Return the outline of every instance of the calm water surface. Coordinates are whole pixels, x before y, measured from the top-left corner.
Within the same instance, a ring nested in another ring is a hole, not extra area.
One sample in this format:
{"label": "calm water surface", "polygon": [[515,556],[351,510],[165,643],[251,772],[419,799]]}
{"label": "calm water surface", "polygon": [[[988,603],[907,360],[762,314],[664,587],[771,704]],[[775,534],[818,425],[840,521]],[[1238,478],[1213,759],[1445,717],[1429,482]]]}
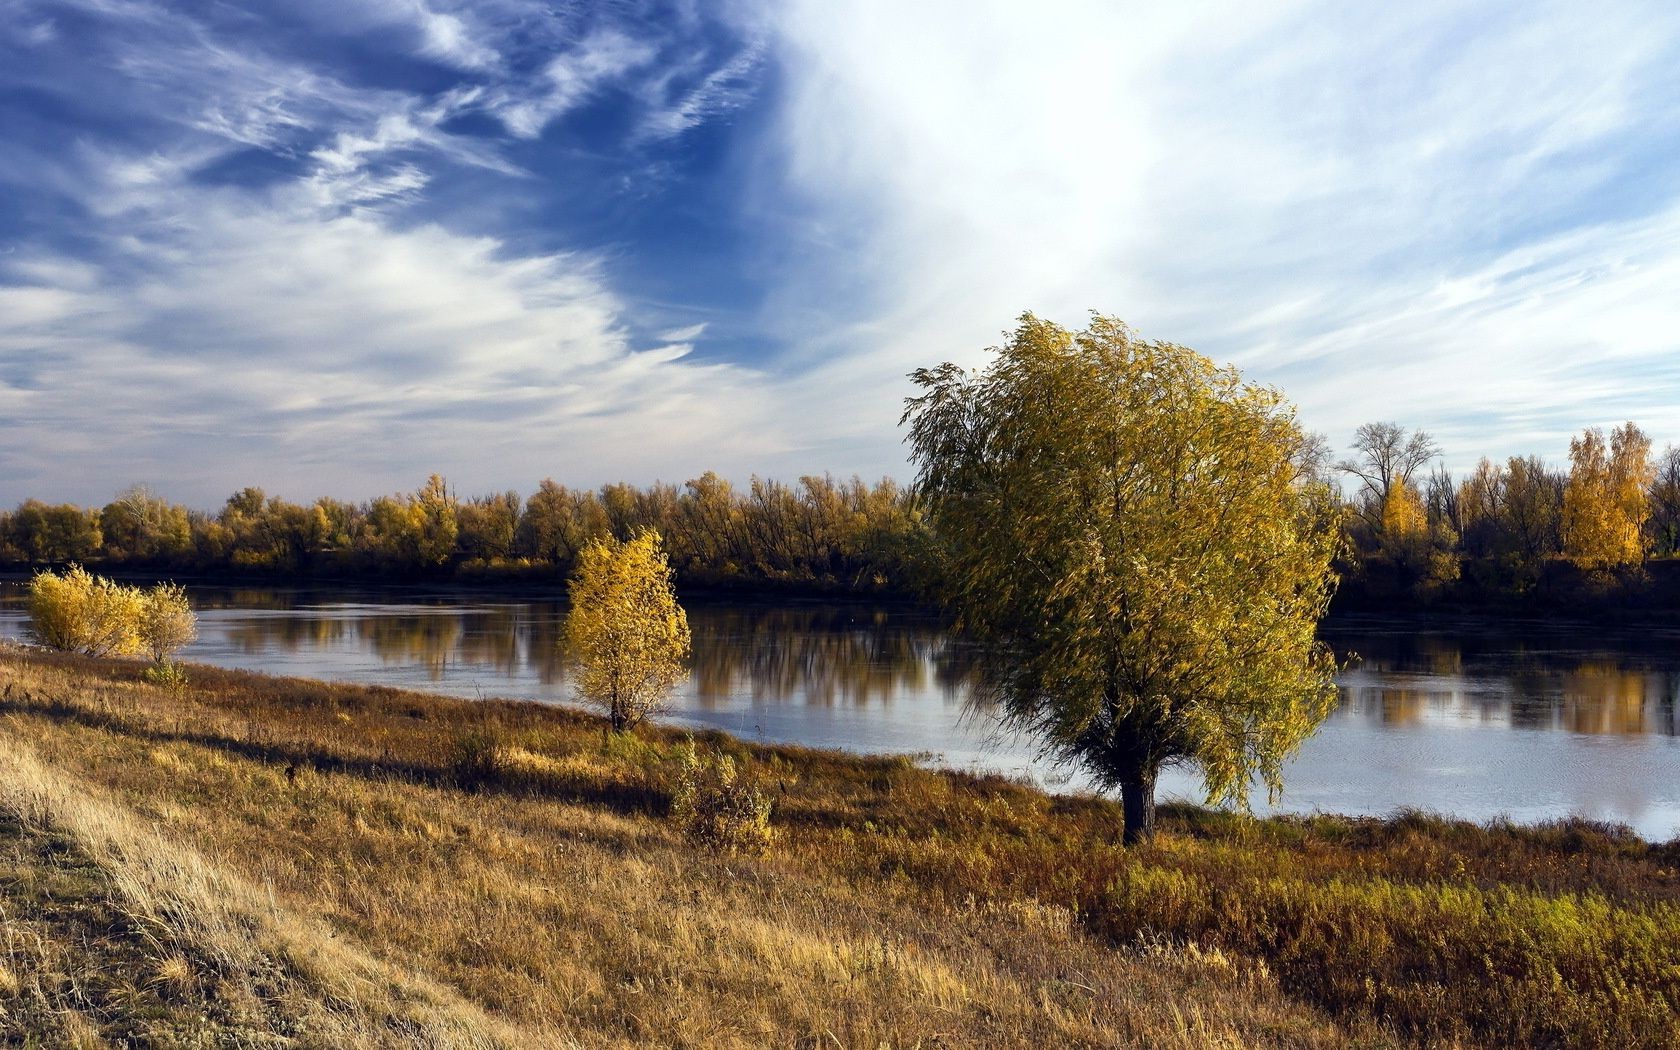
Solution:
{"label": "calm water surface", "polygon": [[[1328,625],[1324,637],[1339,650],[1361,656],[1341,677],[1340,707],[1287,768],[1285,796],[1266,811],[1378,814],[1414,807],[1480,820],[1503,816],[1526,823],[1574,814],[1625,822],[1653,840],[1680,836],[1680,628],[1607,631],[1555,624],[1349,618]],[[1033,760],[1030,741],[997,737],[986,712],[970,712],[966,664],[934,619],[910,610],[812,604],[761,606],[695,604],[689,609],[694,638],[694,672],[666,717],[677,724],[720,728],[751,738],[871,752],[919,752],[948,765],[1028,773],[1054,786],[1080,787]],[[185,659],[280,674],[403,686],[457,695],[570,701],[572,690],[555,650],[564,607],[549,601],[387,591],[194,588],[202,634]],[[20,585],[0,583],[0,636],[24,636]],[[1162,775],[1162,795],[1198,798],[1197,780],[1183,770]]]}

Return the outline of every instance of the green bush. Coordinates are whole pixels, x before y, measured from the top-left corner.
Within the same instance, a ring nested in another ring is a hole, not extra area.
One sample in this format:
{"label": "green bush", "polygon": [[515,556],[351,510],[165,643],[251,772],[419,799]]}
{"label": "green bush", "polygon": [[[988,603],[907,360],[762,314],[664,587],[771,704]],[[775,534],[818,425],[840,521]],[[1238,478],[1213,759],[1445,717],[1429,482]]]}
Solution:
{"label": "green bush", "polygon": [[725,754],[704,757],[690,739],[680,753],[680,765],[671,808],[671,817],[690,839],[708,848],[729,852],[757,853],[766,850],[774,838],[770,822],[771,800],[753,777],[742,774],[731,757]]}
{"label": "green bush", "polygon": [[188,683],[189,679],[185,668],[177,662],[160,660],[148,666],[143,673],[143,680],[173,692],[183,689]]}

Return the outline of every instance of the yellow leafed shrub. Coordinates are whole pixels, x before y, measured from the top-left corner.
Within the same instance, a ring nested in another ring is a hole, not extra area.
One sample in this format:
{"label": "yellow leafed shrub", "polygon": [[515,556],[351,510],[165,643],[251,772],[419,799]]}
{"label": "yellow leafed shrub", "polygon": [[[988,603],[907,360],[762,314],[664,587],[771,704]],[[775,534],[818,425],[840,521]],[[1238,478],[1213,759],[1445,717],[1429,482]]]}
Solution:
{"label": "yellow leafed shrub", "polygon": [[43,571],[31,580],[28,608],[32,632],[41,645],[98,656],[134,654],[141,651],[140,626],[145,599],[141,591],[92,574],[74,564],[61,575]]}
{"label": "yellow leafed shrub", "polygon": [[43,570],[31,580],[28,604],[31,631],[38,642],[52,648],[98,656],[146,654],[160,665],[197,637],[196,619],[183,587],[169,582],[147,589],[126,585],[95,575],[78,565],[72,565],[61,574]]}

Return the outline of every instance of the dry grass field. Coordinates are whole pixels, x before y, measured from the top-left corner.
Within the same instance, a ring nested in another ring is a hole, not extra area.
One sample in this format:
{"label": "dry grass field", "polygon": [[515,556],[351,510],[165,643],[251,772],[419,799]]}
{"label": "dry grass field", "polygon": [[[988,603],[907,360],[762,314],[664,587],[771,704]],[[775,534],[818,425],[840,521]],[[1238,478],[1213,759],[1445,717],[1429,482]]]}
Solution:
{"label": "dry grass field", "polygon": [[0,1044],[24,1046],[969,1046],[1312,1047],[1432,1045],[1662,1046],[1680,1044],[1680,851],[1589,824],[1484,828],[1423,818],[1262,820],[1167,807],[1156,843],[1122,850],[1115,807],[1100,800],[1049,796],[1003,779],[924,771],[910,763],[700,737],[701,752],[726,753],[772,798],[772,842],[764,851],[725,853],[694,843],[668,816],[685,738],[664,728],[609,738],[596,718],[539,704],[473,701],[194,668],[183,689],[146,684],[139,665],[4,648],[0,663]]}

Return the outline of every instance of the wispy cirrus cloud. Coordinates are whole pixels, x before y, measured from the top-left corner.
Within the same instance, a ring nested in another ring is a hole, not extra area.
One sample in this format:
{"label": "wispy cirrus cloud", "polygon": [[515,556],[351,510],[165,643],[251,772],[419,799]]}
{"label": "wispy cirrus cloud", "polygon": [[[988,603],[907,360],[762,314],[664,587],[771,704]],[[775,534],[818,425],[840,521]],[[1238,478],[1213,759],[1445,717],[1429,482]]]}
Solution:
{"label": "wispy cirrus cloud", "polygon": [[[778,433],[758,391],[765,379],[749,367],[686,359],[704,324],[659,336],[666,314],[633,318],[597,250],[522,239],[520,245],[433,202],[449,194],[511,199],[540,191],[546,180],[510,157],[521,138],[535,137],[597,91],[637,92],[622,80],[650,61],[659,46],[597,27],[539,63],[509,25],[539,9],[490,4],[457,12],[403,2],[362,17],[415,26],[409,53],[468,73],[429,90],[392,86],[420,72],[326,65],[286,47],[284,36],[252,38],[161,5],[29,4],[44,24],[77,21],[75,35],[29,34],[24,46],[62,49],[0,89],[43,91],[76,106],[76,89],[150,127],[129,135],[87,128],[71,149],[36,141],[36,157],[0,167],[0,179],[90,219],[74,230],[33,231],[0,254],[0,468],[10,498],[37,494],[96,502],[136,478],[206,506],[250,480],[302,497],[324,492],[367,496],[439,468],[488,487],[513,487],[584,468],[592,478],[703,471],[722,456],[744,465]],[[91,83],[75,85],[53,73],[74,51],[104,57]],[[371,26],[303,6],[351,45]],[[499,136],[460,121],[489,115],[511,133]],[[644,439],[651,431],[691,451],[675,457]]]}
{"label": "wispy cirrus cloud", "polygon": [[[858,402],[858,443],[877,433],[880,458],[896,454],[892,422],[909,367],[948,357],[971,361],[1022,308],[1077,324],[1089,307],[1122,314],[1148,335],[1188,343],[1286,387],[1310,424],[1344,441],[1359,422],[1388,417],[1441,432],[1456,463],[1525,450],[1560,456],[1569,431],[1635,415],[1662,440],[1680,440],[1674,386],[1651,386],[1680,349],[1680,299],[1658,291],[1675,271],[1673,159],[1680,151],[1680,16],[1658,4],[1416,5],[1379,10],[1303,2],[1278,5],[1203,3],[1139,13],[1104,4],[859,5],[792,4],[770,15],[787,80],[778,166],[805,197],[790,219],[805,247],[783,259],[795,273],[770,316],[818,362],[838,359],[877,378]],[[856,294],[823,298],[821,289],[851,284]]]}

